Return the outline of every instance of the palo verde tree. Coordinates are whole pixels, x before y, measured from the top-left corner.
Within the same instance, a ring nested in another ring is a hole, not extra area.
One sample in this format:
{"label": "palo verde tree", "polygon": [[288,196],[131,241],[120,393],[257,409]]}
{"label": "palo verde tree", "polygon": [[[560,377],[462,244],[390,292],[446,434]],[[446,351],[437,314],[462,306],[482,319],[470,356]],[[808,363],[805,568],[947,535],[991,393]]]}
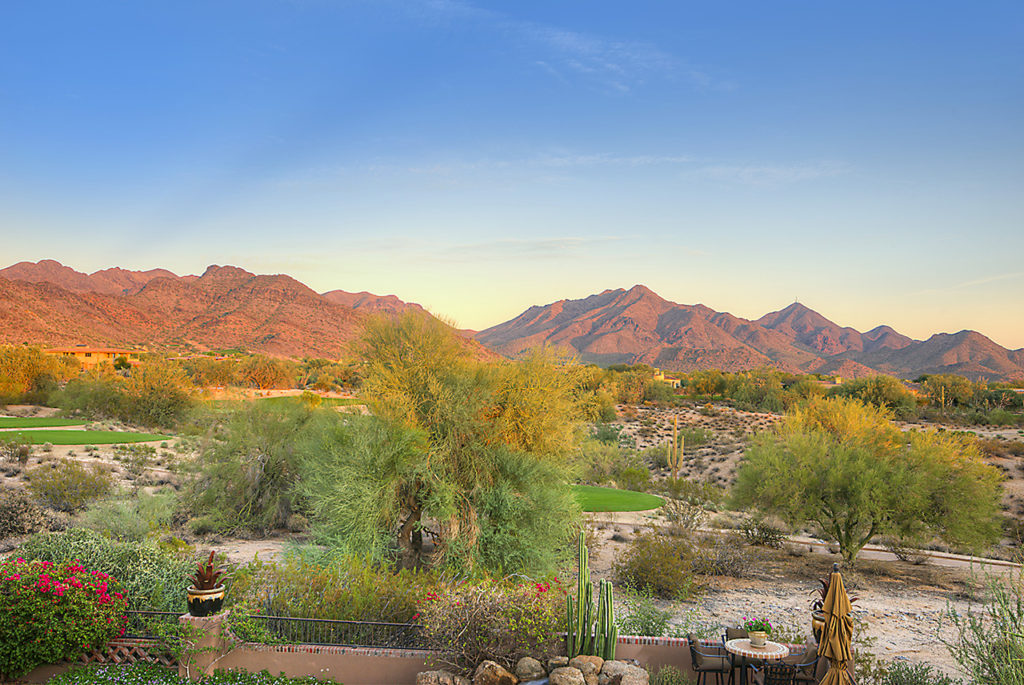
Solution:
{"label": "palo verde tree", "polygon": [[[542,352],[520,362],[483,363],[475,360],[451,328],[431,317],[414,313],[370,321],[356,347],[363,364],[363,394],[374,418],[352,421],[334,438],[307,452],[309,468],[304,468],[303,493],[320,531],[352,551],[381,556],[397,548],[404,566],[424,563],[422,536],[425,527],[437,543],[433,563],[466,570],[513,568],[527,572],[549,570],[569,540],[579,512],[568,487],[571,448],[575,445],[577,408],[573,372]],[[327,481],[342,473],[350,487],[329,488]],[[368,523],[375,529],[371,535],[359,527]]]}
{"label": "palo verde tree", "polygon": [[733,501],[738,505],[758,508],[777,514],[792,524],[812,522],[838,544],[844,560],[851,564],[862,547],[875,535],[892,534],[913,545],[934,536],[957,545],[975,548],[991,543],[997,538],[1001,477],[996,469],[983,463],[975,445],[958,436],[931,432],[901,432],[891,421],[889,411],[850,399],[817,399],[793,410],[774,431],[757,438],[738,471]]}

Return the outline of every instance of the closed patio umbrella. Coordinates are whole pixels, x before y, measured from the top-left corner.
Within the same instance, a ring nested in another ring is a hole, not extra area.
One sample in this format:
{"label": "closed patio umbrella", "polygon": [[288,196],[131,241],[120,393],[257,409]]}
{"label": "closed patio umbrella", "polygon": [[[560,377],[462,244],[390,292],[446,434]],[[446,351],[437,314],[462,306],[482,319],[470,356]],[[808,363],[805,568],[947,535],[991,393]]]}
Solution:
{"label": "closed patio umbrella", "polygon": [[827,658],[829,662],[829,670],[822,680],[820,685],[851,685],[853,680],[848,670],[848,666],[852,660],[851,648],[852,630],[851,604],[838,569],[838,564],[834,564],[833,571],[830,577],[829,588],[822,607],[826,624],[823,630],[818,651],[819,656]]}

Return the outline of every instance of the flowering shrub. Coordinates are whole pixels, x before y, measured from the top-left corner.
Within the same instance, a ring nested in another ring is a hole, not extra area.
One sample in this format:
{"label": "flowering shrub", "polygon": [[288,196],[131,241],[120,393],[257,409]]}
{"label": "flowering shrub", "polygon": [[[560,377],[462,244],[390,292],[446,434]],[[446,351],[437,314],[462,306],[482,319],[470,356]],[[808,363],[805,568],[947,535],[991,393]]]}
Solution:
{"label": "flowering shrub", "polygon": [[460,583],[444,591],[427,593],[420,601],[421,611],[419,618],[424,627],[424,635],[430,648],[438,650],[440,663],[467,672],[484,660],[492,660],[510,669],[524,655],[546,661],[549,657],[564,653],[564,637],[559,634],[565,630],[565,593],[556,577],[553,581],[515,585],[491,580],[476,584]]}
{"label": "flowering shrub", "polygon": [[126,623],[123,611],[126,605],[119,583],[107,574],[96,571],[89,572],[77,562],[61,565],[46,561],[29,561],[19,558],[0,562],[0,646],[0,674],[10,679],[18,678],[40,664],[53,663],[80,655],[122,634]]}

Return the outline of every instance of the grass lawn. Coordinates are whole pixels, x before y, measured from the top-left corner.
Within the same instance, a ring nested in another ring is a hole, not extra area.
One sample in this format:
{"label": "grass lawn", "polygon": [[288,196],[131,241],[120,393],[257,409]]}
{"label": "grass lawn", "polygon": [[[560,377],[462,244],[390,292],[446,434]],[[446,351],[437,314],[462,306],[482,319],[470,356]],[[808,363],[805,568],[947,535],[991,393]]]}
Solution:
{"label": "grass lawn", "polygon": [[0,417],[0,428],[38,428],[57,427],[79,425],[85,425],[86,421],[80,420],[57,418],[51,418],[31,417],[27,418],[17,417]]}
{"label": "grass lawn", "polygon": [[0,438],[29,444],[82,445],[114,444],[169,440],[171,436],[145,433],[121,432],[89,430],[27,430],[23,431],[7,431],[0,433]]}
{"label": "grass lawn", "polygon": [[656,509],[662,506],[663,498],[654,495],[626,490],[594,486],[574,485],[572,487],[577,500],[584,512],[594,512],[643,511]]}

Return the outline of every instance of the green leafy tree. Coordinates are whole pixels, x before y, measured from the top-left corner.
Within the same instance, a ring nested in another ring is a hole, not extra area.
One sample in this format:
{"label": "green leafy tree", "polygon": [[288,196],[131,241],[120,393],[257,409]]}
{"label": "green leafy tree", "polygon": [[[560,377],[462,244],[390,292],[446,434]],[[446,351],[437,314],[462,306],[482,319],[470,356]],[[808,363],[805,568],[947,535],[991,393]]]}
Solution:
{"label": "green leafy tree", "polygon": [[[384,432],[398,442],[394,451],[366,443],[383,462],[362,480],[360,487],[334,493],[335,502],[316,505],[346,513],[375,506],[379,510],[364,519],[375,523],[377,537],[394,539],[406,566],[424,563],[420,534],[428,517],[437,546],[434,563],[468,570],[480,566],[492,570],[513,562],[521,571],[549,570],[554,558],[549,551],[561,549],[578,517],[578,509],[567,486],[579,410],[574,393],[577,383],[570,368],[544,350],[520,362],[482,364],[473,358],[451,328],[433,318],[411,314],[371,320],[356,348],[363,361],[363,394]],[[333,451],[338,473],[351,473],[369,465],[341,438]],[[353,547],[367,544],[353,527],[339,521],[334,531]],[[375,486],[379,494],[371,499],[363,499]],[[381,542],[372,542],[372,550],[382,550]],[[312,501],[314,488],[303,490]]]}
{"label": "green leafy tree", "polygon": [[954,406],[965,406],[970,404],[974,396],[975,388],[969,379],[955,374],[936,374],[927,376],[924,380],[923,384],[925,392],[931,402],[942,408]]}
{"label": "green leafy tree", "polygon": [[830,391],[830,396],[850,397],[855,398],[878,407],[882,407],[892,410],[897,417],[904,418],[912,414],[916,408],[916,400],[914,394],[897,378],[885,375],[878,375],[869,377],[850,380],[838,386]]}
{"label": "green leafy tree", "polygon": [[875,535],[892,534],[914,543],[935,535],[954,544],[977,548],[997,539],[1001,478],[997,470],[983,463],[975,446],[957,436],[930,432],[903,433],[890,422],[890,412],[850,399],[813,400],[789,414],[774,432],[758,437],[738,471],[733,501],[738,505],[757,507],[776,514],[792,524],[814,522],[838,545],[845,561],[852,563],[860,549]]}

